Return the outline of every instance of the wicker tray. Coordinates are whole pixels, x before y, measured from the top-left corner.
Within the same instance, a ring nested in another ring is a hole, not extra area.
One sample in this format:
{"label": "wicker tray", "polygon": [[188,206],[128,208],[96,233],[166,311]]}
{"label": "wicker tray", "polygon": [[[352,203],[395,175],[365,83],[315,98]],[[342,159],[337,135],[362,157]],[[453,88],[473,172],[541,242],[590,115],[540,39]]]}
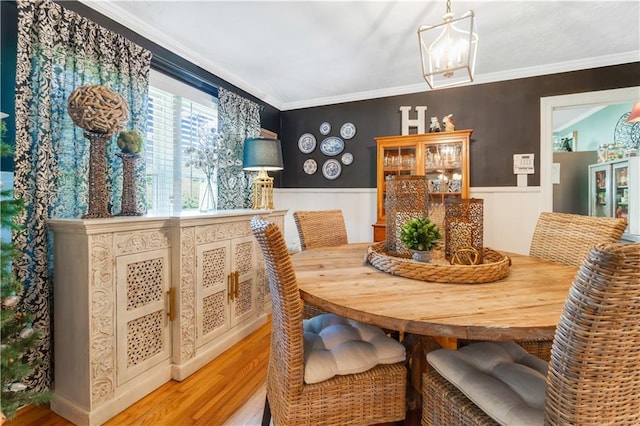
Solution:
{"label": "wicker tray", "polygon": [[483,263],[478,265],[451,265],[444,258],[441,253],[433,253],[431,263],[425,263],[417,262],[409,258],[399,257],[390,255],[385,252],[385,242],[379,242],[369,246],[366,256],[366,261],[379,270],[404,277],[431,282],[449,283],[472,284],[493,282],[505,277],[509,274],[509,269],[511,262],[509,257],[490,248],[485,247],[483,253]]}

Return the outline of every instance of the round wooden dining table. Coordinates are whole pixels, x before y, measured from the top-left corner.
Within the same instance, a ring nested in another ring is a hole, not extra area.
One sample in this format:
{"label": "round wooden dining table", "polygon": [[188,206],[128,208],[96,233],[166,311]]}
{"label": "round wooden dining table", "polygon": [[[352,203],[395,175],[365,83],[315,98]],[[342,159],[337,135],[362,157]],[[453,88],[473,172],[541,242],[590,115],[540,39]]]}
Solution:
{"label": "round wooden dining table", "polygon": [[497,281],[479,284],[438,283],[405,278],[381,271],[364,262],[369,243],[360,243],[312,249],[294,254],[292,259],[302,299],[320,309],[387,329],[424,336],[437,336],[458,339],[489,340],[553,340],[555,328],[577,268],[547,261],[525,255],[507,253],[511,261],[508,276]]}

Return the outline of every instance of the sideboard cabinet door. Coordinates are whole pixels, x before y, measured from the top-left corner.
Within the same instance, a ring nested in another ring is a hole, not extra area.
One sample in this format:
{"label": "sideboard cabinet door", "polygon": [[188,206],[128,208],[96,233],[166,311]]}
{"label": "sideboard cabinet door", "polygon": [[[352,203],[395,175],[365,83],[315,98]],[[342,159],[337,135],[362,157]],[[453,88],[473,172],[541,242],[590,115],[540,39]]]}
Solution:
{"label": "sideboard cabinet door", "polygon": [[257,281],[255,247],[255,237],[249,236],[232,240],[232,258],[233,262],[231,270],[234,275],[234,293],[230,300],[231,325],[235,326],[249,319],[257,313]]}
{"label": "sideboard cabinet door", "polygon": [[117,371],[118,385],[121,385],[159,363],[170,358],[171,353],[170,326],[166,308],[170,281],[170,261],[169,248],[120,256],[116,257],[116,313],[117,335],[123,337],[117,340]]}
{"label": "sideboard cabinet door", "polygon": [[198,314],[198,337],[197,346],[200,347],[229,330],[230,326],[229,313],[229,301],[230,263],[231,257],[229,240],[203,244],[197,246],[196,279],[196,307]]}

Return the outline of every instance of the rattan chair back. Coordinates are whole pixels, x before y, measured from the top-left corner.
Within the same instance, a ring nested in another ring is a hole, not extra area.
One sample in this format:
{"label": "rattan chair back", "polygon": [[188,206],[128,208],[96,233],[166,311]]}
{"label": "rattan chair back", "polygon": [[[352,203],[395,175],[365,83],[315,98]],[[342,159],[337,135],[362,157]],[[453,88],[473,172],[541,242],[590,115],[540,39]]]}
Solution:
{"label": "rattan chair back", "polygon": [[[587,254],[569,292],[554,338],[547,377],[545,408],[545,425],[640,425],[640,357],[637,352],[640,341],[640,244],[607,243],[594,246]],[[422,425],[491,425],[496,423],[474,404],[458,389],[432,369],[424,376]]]}
{"label": "rattan chair back", "polygon": [[[620,218],[598,217],[552,212],[541,212],[534,233],[530,249],[530,255],[547,260],[572,266],[580,266],[590,249],[599,243],[614,243],[619,241],[627,225],[626,220]],[[547,361],[550,359],[552,341],[548,340],[541,341],[521,341],[517,342],[530,353]]]}
{"label": "rattan chair back", "polygon": [[575,279],[565,304],[564,310],[557,328],[553,344],[547,379],[546,417],[548,424],[599,425],[640,425],[640,358],[638,348],[640,344],[640,244],[601,244],[590,251]]}
{"label": "rattan chair back", "polygon": [[584,258],[593,246],[600,243],[611,243],[619,241],[627,225],[626,219],[601,217],[552,212],[542,212],[539,216],[530,247],[530,255],[547,260],[574,266],[580,266]]}
{"label": "rattan chair back", "polygon": [[293,215],[299,235],[301,250],[322,247],[329,247],[348,243],[348,239],[343,214],[341,210],[334,210],[304,211],[295,211]]}
{"label": "rattan chair back", "polygon": [[[304,345],[302,312],[297,281],[284,238],[277,225],[265,221],[256,216],[251,221],[251,228],[262,251],[270,287],[272,304],[272,331],[267,380],[267,403],[265,407],[265,416],[269,409],[275,425],[359,425],[389,422],[404,419],[406,411],[405,400],[407,371],[404,363],[378,365],[362,373],[338,376],[319,383],[309,384],[304,383]],[[268,420],[263,419],[263,424],[268,424]]]}
{"label": "rattan chair back", "polygon": [[251,227],[262,251],[270,287],[272,306],[272,322],[271,361],[269,367],[271,376],[287,378],[281,384],[283,391],[287,392],[302,387],[304,374],[302,329],[303,325],[302,311],[299,292],[294,271],[285,241],[277,225],[255,218],[251,221]]}

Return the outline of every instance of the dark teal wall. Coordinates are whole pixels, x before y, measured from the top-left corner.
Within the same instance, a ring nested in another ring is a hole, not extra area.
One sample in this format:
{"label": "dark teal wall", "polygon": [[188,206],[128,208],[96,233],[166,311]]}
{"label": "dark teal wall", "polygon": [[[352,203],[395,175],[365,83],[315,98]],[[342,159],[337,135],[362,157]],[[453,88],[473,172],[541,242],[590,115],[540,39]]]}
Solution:
{"label": "dark teal wall", "polygon": [[[7,132],[4,141],[13,145],[15,140],[15,88],[16,66],[17,36],[17,7],[15,2],[0,1],[0,101],[0,111],[10,115],[5,121],[7,128]],[[11,157],[2,157],[0,165],[0,170],[5,171],[14,171],[13,160]]]}
{"label": "dark teal wall", "polygon": [[[512,167],[514,153],[534,153],[536,157],[536,174],[529,178],[529,186],[539,186],[540,130],[540,98],[551,96],[635,86],[640,85],[640,62],[628,64],[493,83],[473,85],[434,91],[426,91],[421,93],[288,111],[282,112],[282,134],[284,169],[281,173],[281,186],[288,187],[372,188],[376,186],[376,146],[374,138],[378,136],[400,135],[401,131],[400,106],[428,106],[427,117],[437,116],[441,122],[443,116],[453,112],[457,130],[474,129],[470,150],[470,184],[476,187],[515,186],[516,182]],[[353,122],[357,127],[357,135],[346,143],[346,150],[354,154],[354,163],[343,167],[343,173],[337,180],[329,181],[319,172],[313,175],[306,175],[301,167],[307,158],[314,158],[320,167],[327,158],[317,149],[309,155],[303,154],[298,150],[298,138],[305,133],[312,133],[319,142],[324,138],[318,130],[323,121],[329,121],[335,130],[330,134],[334,136],[343,122]]]}
{"label": "dark teal wall", "polygon": [[[77,1],[56,1],[66,8],[74,11],[115,32],[119,33],[149,50],[153,53],[152,67],[165,72],[171,68],[180,70],[178,77],[183,79],[187,83],[213,94],[217,94],[217,87],[223,87],[249,99],[261,105],[261,123],[262,127],[280,134],[280,111],[272,106],[260,100],[218,77],[195,65],[162,47],[150,41]],[[2,111],[14,110],[14,93],[15,83],[17,24],[17,7],[15,1],[6,1],[0,0],[1,23],[2,81],[1,91],[2,99]],[[5,170],[3,159],[3,170]]]}
{"label": "dark teal wall", "polygon": [[[220,85],[250,98],[262,105],[261,120],[262,126],[277,133],[283,144],[284,170],[275,174],[276,186],[321,188],[326,187],[375,187],[376,163],[375,137],[401,134],[399,106],[428,106],[427,117],[436,116],[441,120],[444,115],[454,113],[457,129],[474,129],[470,150],[471,186],[515,186],[515,179],[512,173],[512,155],[516,153],[535,153],[539,162],[540,126],[540,97],[635,86],[640,85],[640,62],[579,71],[433,91],[427,91],[420,93],[281,112],[148,40],[76,1],[59,1],[62,5],[78,12],[150,49],[156,57],[180,66],[192,74],[214,85]],[[346,150],[354,154],[354,163],[344,167],[339,179],[332,181],[325,179],[320,171],[311,176],[304,173],[301,166],[307,158],[314,158],[320,167],[327,158],[317,149],[309,155],[302,154],[297,147],[298,138],[304,133],[309,132],[315,135],[319,143],[323,138],[318,129],[325,120],[333,125],[332,135],[337,135],[342,124],[346,122],[354,123],[357,128],[356,136],[346,142]],[[13,110],[13,87],[15,80],[15,53],[16,7],[14,2],[0,1],[2,16],[2,111]],[[539,185],[539,166],[530,178],[529,185]]]}

